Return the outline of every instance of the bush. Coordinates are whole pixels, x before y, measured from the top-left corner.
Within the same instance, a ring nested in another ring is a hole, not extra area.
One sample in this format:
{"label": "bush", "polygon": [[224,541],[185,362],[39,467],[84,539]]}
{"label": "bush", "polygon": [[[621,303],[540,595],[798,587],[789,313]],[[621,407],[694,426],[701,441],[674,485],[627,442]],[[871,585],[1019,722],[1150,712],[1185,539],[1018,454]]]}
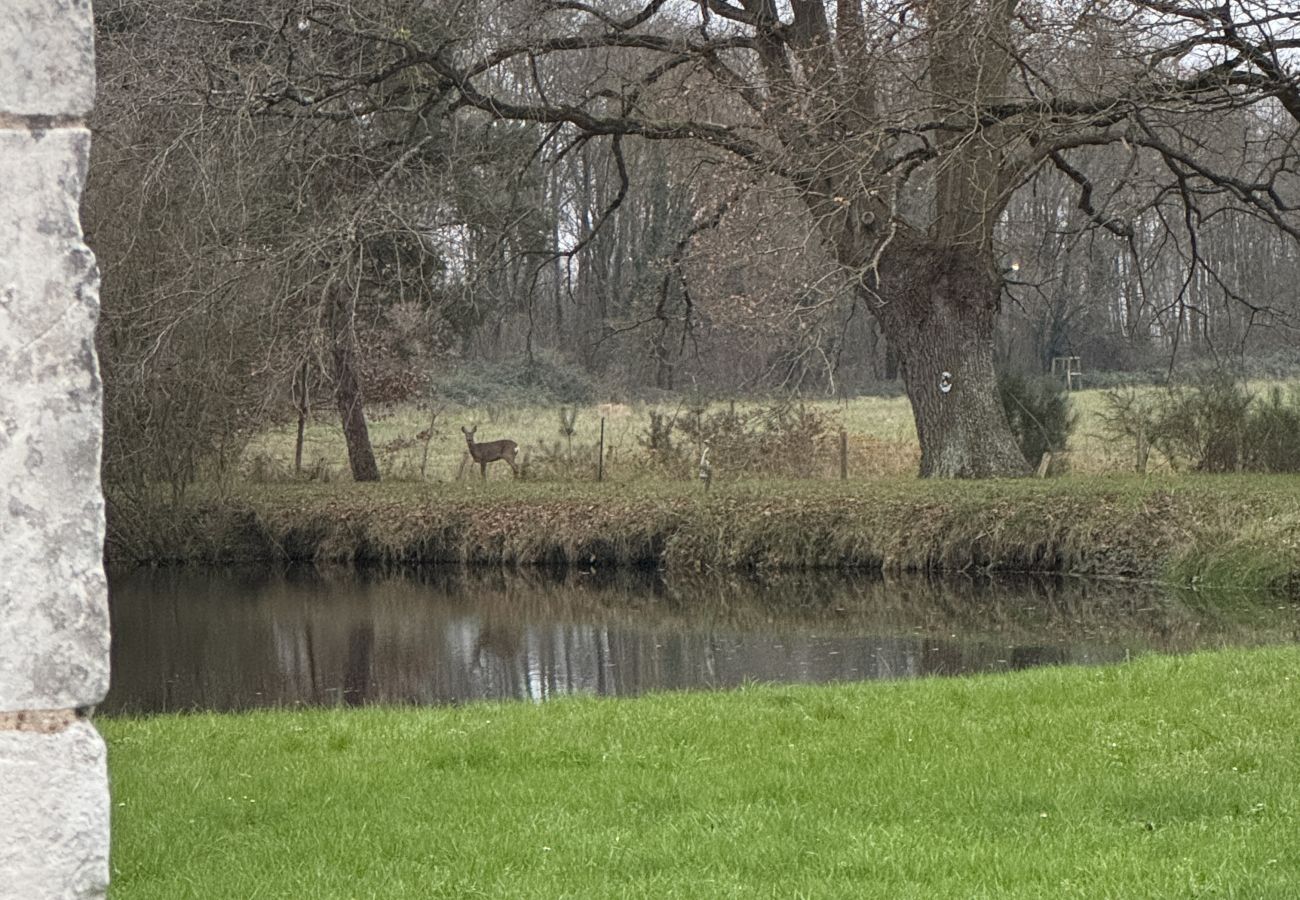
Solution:
{"label": "bush", "polygon": [[816,410],[779,403],[762,409],[737,412],[734,407],[709,414],[705,402],[690,410],[671,416],[652,410],[647,428],[638,438],[652,467],[674,477],[695,477],[698,471],[701,446],[709,447],[708,461],[714,476],[723,478],[744,475],[760,475],[784,477],[811,477],[817,473],[826,451],[826,439],[832,429],[828,418]]}
{"label": "bush", "polygon": [[1085,386],[1089,388],[1108,389],[1132,386],[1163,386],[1196,384],[1203,380],[1228,372],[1244,380],[1291,380],[1300,375],[1300,349],[1275,349],[1270,351],[1234,358],[1229,362],[1209,357],[1180,357],[1172,371],[1168,360],[1160,362],[1154,354],[1144,365],[1111,369],[1099,368],[1089,370],[1085,376]]}
{"label": "bush", "polygon": [[1300,472],[1300,394],[1293,390],[1287,395],[1275,387],[1263,399],[1252,395],[1242,383],[1223,371],[1211,371],[1190,384],[1143,392],[1129,388],[1106,393],[1101,418],[1112,437],[1134,439],[1138,450],[1138,470],[1143,470],[1145,446],[1157,448],[1175,468],[1184,465],[1198,472],[1254,471],[1267,473]]}
{"label": "bush", "polygon": [[1137,386],[1164,385],[1168,383],[1168,369],[1151,367],[1138,370],[1104,370],[1087,372],[1085,387],[1100,389],[1115,389],[1120,390]]}
{"label": "bush", "polygon": [[675,426],[676,416],[670,417],[665,413],[653,409],[649,414],[649,421],[647,429],[637,438],[639,444],[652,454],[665,455],[673,455],[676,451],[672,439],[672,433]]}
{"label": "bush", "polygon": [[1214,371],[1203,376],[1190,386],[1174,386],[1167,391],[1160,409],[1158,424],[1151,442],[1172,460],[1189,460],[1196,471],[1211,472],[1239,471],[1243,465],[1246,432],[1252,398],[1244,386],[1226,372]]}
{"label": "bush", "polygon": [[592,402],[597,391],[589,376],[579,368],[550,353],[535,354],[531,361],[526,356],[518,356],[499,362],[478,362],[467,364],[448,376],[437,380],[432,392],[438,400],[449,401],[468,407],[543,405],[584,405]]}
{"label": "bush", "polygon": [[733,408],[709,415],[702,412],[680,418],[675,426],[692,449],[706,443],[710,449],[710,461],[716,473],[800,477],[809,477],[816,471],[822,443],[831,429],[828,419],[820,412],[800,405],[796,408],[788,404],[776,404],[767,408],[746,412],[736,412]]}
{"label": "bush", "polygon": [[1159,394],[1153,391],[1141,391],[1128,384],[1108,391],[1103,395],[1102,408],[1097,414],[1105,429],[1114,440],[1132,440],[1134,449],[1135,471],[1145,474],[1152,438],[1160,428]]}
{"label": "bush", "polygon": [[1077,416],[1072,412],[1069,393],[1060,382],[1050,378],[1029,378],[1016,374],[1002,374],[998,381],[999,395],[1010,426],[1024,457],[1031,466],[1035,466],[1046,452],[1060,453],[1066,449],[1069,436],[1077,421]]}
{"label": "bush", "polygon": [[1264,398],[1257,400],[1246,422],[1243,465],[1248,470],[1262,472],[1300,472],[1300,393],[1294,388],[1285,395],[1280,388],[1273,387]]}

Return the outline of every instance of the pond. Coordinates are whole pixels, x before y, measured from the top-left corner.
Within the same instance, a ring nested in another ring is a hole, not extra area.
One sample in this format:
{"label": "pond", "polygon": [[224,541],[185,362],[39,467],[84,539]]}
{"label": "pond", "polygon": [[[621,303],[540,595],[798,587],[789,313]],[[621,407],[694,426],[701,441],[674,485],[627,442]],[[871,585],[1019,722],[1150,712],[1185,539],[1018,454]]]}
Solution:
{"label": "pond", "polygon": [[648,691],[727,688],[749,683],[889,679],[1002,671],[1042,665],[1109,663],[1137,654],[1296,641],[1300,634],[1300,608],[1277,600],[1214,598],[1138,586],[1068,579],[974,580],[807,574],[758,579],[736,576],[664,580],[654,573],[439,569],[394,572],[240,569],[139,571],[110,578],[113,677],[103,713],[144,713],[309,705],[446,704],[488,699],[542,700],[572,694],[633,695]]}

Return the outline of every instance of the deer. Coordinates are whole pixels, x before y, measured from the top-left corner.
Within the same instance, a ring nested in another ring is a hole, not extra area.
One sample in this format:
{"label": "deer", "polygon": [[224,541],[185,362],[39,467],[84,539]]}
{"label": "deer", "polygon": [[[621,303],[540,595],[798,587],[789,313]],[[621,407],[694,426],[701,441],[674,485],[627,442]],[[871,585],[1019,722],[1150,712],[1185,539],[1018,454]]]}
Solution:
{"label": "deer", "polygon": [[479,443],[475,442],[474,435],[477,429],[477,425],[473,428],[467,429],[462,426],[470,455],[474,461],[479,464],[482,478],[486,480],[486,467],[488,463],[500,460],[506,461],[511,468],[514,476],[518,477],[519,472],[514,460],[519,446],[513,440],[501,440]]}

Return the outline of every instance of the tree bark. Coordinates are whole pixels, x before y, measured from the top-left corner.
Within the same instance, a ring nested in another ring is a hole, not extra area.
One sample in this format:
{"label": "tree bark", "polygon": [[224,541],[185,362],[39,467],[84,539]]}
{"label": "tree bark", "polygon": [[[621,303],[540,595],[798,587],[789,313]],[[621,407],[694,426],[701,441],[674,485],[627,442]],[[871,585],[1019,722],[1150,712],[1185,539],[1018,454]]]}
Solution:
{"label": "tree bark", "polygon": [[364,394],[355,366],[357,343],[354,324],[355,314],[355,297],[342,285],[335,285],[332,289],[330,321],[336,384],[336,397],[348,453],[349,463],[354,480],[360,482],[380,481],[380,475],[370,440],[364,410]]}
{"label": "tree bark", "polygon": [[1030,470],[1011,432],[998,395],[994,365],[994,327],[1001,287],[990,255],[974,249],[954,249],[932,246],[911,246],[888,250],[879,263],[879,300],[872,304],[886,339],[896,348],[922,451],[921,477],[970,478],[1028,475]]}

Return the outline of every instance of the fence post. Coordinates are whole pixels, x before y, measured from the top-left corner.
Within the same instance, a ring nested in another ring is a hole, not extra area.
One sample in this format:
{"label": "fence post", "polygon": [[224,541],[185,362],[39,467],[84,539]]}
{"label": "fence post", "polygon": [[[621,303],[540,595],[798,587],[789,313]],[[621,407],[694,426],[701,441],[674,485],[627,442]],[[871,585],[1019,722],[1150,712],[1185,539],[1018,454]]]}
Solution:
{"label": "fence post", "polygon": [[296,478],[301,475],[302,461],[305,433],[305,426],[310,404],[308,379],[309,375],[308,363],[304,361],[301,368],[300,383],[301,394],[298,400],[298,419],[294,463],[294,473]]}
{"label": "fence post", "polygon": [[847,479],[847,432],[843,427],[840,431],[840,477],[842,481]]}
{"label": "fence post", "polygon": [[598,471],[598,482],[603,481],[603,472],[605,453],[604,447],[605,441],[605,424],[606,418],[602,416],[600,422],[600,435],[599,448]]}

